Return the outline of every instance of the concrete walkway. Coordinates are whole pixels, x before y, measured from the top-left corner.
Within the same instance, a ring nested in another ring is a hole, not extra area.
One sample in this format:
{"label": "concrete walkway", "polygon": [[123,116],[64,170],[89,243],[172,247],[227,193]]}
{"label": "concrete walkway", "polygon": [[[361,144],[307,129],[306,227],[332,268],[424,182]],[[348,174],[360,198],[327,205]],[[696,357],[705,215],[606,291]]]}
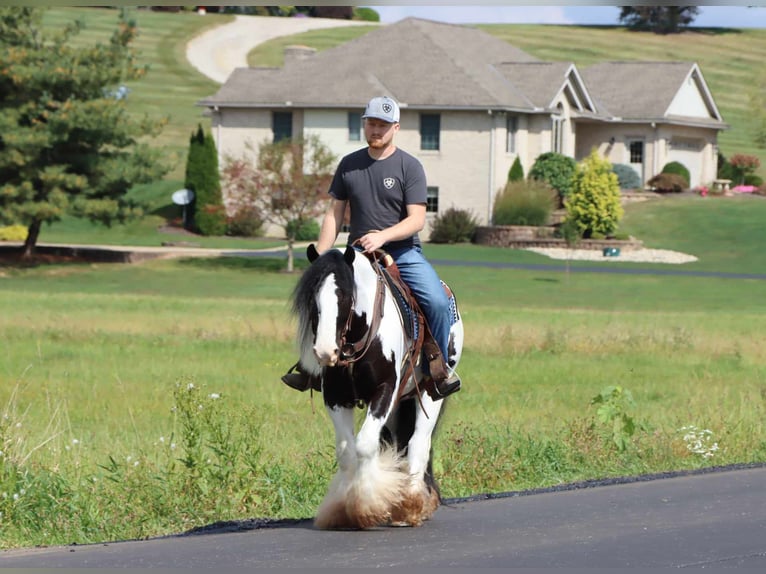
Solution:
{"label": "concrete walkway", "polygon": [[197,36],[187,44],[186,55],[189,62],[204,75],[219,83],[224,83],[234,69],[238,67],[248,67],[247,54],[257,45],[277,37],[296,34],[311,30],[338,27],[361,25],[375,25],[375,22],[319,18],[296,18],[252,16],[238,15],[234,22],[215,27]]}

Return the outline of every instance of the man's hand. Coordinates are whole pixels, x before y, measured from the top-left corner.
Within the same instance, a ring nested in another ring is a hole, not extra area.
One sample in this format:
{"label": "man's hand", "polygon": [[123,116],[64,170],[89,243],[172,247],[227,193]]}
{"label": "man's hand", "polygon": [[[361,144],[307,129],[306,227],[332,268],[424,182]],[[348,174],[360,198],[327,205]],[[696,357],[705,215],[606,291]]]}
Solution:
{"label": "man's hand", "polygon": [[371,253],[378,249],[380,249],[387,241],[382,232],[378,231],[372,231],[359,238],[359,244],[363,249],[365,253]]}

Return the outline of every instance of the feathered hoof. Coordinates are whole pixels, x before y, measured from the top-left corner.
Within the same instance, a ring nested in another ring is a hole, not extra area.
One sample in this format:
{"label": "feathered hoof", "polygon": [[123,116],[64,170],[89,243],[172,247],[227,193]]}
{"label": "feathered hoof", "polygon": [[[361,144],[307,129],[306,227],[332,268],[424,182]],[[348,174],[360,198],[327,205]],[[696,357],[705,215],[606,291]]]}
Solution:
{"label": "feathered hoof", "polygon": [[390,526],[400,526],[417,527],[422,525],[424,521],[429,520],[441,503],[440,497],[436,491],[427,487],[425,484],[421,483],[420,487],[415,486],[407,492],[401,503],[392,510]]}

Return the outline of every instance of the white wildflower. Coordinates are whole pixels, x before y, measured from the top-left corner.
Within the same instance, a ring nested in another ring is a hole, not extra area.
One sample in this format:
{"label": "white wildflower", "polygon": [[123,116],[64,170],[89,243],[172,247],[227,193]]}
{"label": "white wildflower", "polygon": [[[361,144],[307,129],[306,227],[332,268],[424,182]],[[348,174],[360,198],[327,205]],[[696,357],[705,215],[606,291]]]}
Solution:
{"label": "white wildflower", "polygon": [[708,429],[699,430],[696,426],[691,425],[680,428],[679,431],[684,433],[683,439],[689,452],[700,455],[704,458],[711,458],[719,449],[718,443],[713,441],[713,433]]}
{"label": "white wildflower", "polygon": [[216,393],[211,393],[209,396],[210,399],[215,400],[220,398],[220,394]]}

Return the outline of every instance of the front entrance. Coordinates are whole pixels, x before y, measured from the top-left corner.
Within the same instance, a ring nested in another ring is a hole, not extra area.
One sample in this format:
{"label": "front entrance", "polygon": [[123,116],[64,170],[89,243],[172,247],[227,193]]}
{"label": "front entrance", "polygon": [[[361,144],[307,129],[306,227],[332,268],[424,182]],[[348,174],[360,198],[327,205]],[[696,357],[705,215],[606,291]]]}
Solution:
{"label": "front entrance", "polygon": [[632,167],[639,177],[642,185],[645,183],[644,164],[644,157],[645,143],[643,139],[629,139],[627,147],[628,155],[628,164]]}

